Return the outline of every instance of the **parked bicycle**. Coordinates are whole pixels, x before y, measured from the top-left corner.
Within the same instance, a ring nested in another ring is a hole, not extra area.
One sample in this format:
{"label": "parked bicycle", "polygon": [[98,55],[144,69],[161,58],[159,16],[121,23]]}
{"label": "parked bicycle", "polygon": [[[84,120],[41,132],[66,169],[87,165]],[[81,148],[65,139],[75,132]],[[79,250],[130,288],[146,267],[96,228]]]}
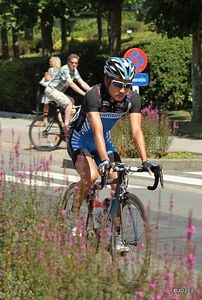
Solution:
{"label": "parked bicycle", "polygon": [[[64,121],[64,109],[58,106],[57,106],[55,102],[49,102],[50,109],[48,114],[43,114],[43,112],[36,113],[37,115],[34,119],[30,125],[29,130],[29,136],[30,142],[33,146],[36,149],[42,151],[52,151],[58,148],[62,141],[66,141],[66,136],[64,135],[63,128],[61,121],[65,122]],[[78,110],[80,106],[77,106],[73,108],[77,110]],[[44,123],[44,118],[47,118],[47,123]]]}
{"label": "parked bicycle", "polygon": [[[117,256],[115,241],[116,237],[115,235],[116,217],[118,216],[120,220],[120,225],[122,233],[122,243],[128,248],[127,253],[121,253],[126,255],[127,259],[123,260],[124,256],[123,254],[122,262],[119,258],[120,265],[120,269],[124,269],[128,274],[135,273],[136,279],[142,274],[147,273],[149,266],[151,253],[150,244],[151,240],[148,236],[150,230],[149,225],[149,221],[142,201],[135,195],[129,192],[128,193],[129,175],[130,174],[143,171],[143,167],[133,167],[127,166],[123,163],[119,163],[118,165],[113,167],[113,171],[118,173],[118,179],[108,179],[108,172],[106,172],[105,176],[101,177],[101,181],[96,181],[91,192],[84,201],[80,210],[81,219],[84,220],[84,232],[81,233],[86,236],[88,242],[89,238],[97,239],[96,247],[98,250],[103,238],[107,240],[106,247],[107,251],[109,251],[114,260]],[[115,182],[117,187],[116,189],[114,198],[111,202],[111,206],[107,209],[107,212],[103,213],[103,209],[99,210],[102,212],[100,226],[97,226],[100,218],[94,208],[97,201],[97,193],[102,189]],[[75,182],[68,187],[64,195],[62,206],[67,212],[72,206],[74,193],[77,191],[77,183]],[[154,172],[154,185],[146,187],[150,190],[155,190],[160,182],[162,188],[164,187],[162,169],[162,165],[158,165],[151,170]],[[74,234],[81,234],[80,230],[81,229],[75,228],[73,230]],[[108,232],[112,233],[109,235],[105,234]]]}

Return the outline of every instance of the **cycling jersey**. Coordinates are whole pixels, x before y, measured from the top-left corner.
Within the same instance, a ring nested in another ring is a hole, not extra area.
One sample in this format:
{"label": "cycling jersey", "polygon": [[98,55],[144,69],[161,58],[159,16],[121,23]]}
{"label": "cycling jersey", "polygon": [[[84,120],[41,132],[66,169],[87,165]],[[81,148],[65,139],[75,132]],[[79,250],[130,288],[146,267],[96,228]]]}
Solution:
{"label": "cycling jersey", "polygon": [[69,156],[72,157],[73,153],[79,149],[87,149],[89,153],[93,155],[97,153],[93,132],[87,114],[89,112],[99,112],[103,127],[103,132],[106,145],[107,153],[117,152],[111,140],[110,131],[122,116],[128,112],[131,113],[141,113],[141,102],[139,94],[133,91],[129,90],[127,94],[122,101],[118,101],[110,102],[110,96],[104,84],[97,84],[87,91],[80,109],[70,123],[72,129],[72,133],[69,140],[68,149]]}

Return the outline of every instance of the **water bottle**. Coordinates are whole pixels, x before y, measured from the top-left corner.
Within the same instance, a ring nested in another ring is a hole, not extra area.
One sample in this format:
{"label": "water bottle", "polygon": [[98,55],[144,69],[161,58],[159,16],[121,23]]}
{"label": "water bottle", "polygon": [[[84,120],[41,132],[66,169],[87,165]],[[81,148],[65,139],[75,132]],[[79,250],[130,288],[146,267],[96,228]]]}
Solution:
{"label": "water bottle", "polygon": [[93,203],[93,207],[94,223],[94,228],[97,229],[101,228],[101,223],[102,211],[102,207],[103,203],[99,201],[95,200]]}
{"label": "water bottle", "polygon": [[108,209],[110,205],[110,199],[109,198],[105,198],[103,201],[102,210],[103,215],[106,215],[108,213]]}

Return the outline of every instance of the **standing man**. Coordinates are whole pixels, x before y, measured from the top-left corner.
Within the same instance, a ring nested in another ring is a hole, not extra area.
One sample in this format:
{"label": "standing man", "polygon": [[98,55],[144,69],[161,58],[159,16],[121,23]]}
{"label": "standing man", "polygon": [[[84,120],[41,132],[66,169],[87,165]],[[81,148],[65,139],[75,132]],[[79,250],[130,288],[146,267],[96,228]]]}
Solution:
{"label": "standing man", "polygon": [[[85,93],[90,87],[81,77],[77,69],[80,57],[75,54],[70,54],[67,59],[67,64],[62,66],[54,78],[52,78],[45,90],[45,94],[51,101],[55,101],[61,107],[65,108],[65,121],[63,125],[64,129],[64,132],[68,133],[68,130],[65,130],[68,126],[72,113],[72,108],[74,103],[74,99],[72,97],[68,96],[64,93],[68,87],[72,88],[74,91],[83,96],[85,95]],[[75,80],[80,86],[80,87],[74,82]]]}

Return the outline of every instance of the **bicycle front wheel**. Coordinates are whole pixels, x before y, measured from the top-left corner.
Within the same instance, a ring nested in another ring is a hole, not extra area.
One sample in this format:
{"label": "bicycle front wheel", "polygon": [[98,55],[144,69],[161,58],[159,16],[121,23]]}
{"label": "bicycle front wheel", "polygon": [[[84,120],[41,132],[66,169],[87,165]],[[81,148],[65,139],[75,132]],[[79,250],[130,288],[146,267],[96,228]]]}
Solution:
{"label": "bicycle front wheel", "polygon": [[[62,140],[61,133],[62,128],[61,127],[59,123],[59,121],[55,120],[53,116],[41,115],[36,117],[30,125],[29,130],[29,138],[31,143],[34,147],[36,149],[42,151],[52,151],[58,148]],[[44,122],[45,117],[47,121],[47,123],[44,123]]]}
{"label": "bicycle front wheel", "polygon": [[[69,188],[68,186],[63,197],[62,204],[62,209],[65,210],[66,210],[66,214],[68,217],[68,212],[72,207],[73,203],[73,199],[74,195],[77,191],[78,187],[78,183],[76,182],[71,184],[70,184]],[[88,206],[85,200],[83,202],[80,208],[80,223],[81,227],[85,227],[81,230],[83,231],[83,235],[86,235],[86,228],[87,226],[89,213],[88,212]],[[68,220],[67,221],[68,223]]]}
{"label": "bicycle front wheel", "polygon": [[138,285],[138,278],[141,282],[142,277],[147,275],[149,267],[150,261],[151,251],[150,247],[149,226],[144,206],[141,200],[137,196],[133,194],[127,193],[124,198],[122,210],[122,232],[124,244],[131,250],[124,256],[119,260],[119,264],[120,270],[124,272],[124,279],[128,278],[127,281],[134,282]]}

